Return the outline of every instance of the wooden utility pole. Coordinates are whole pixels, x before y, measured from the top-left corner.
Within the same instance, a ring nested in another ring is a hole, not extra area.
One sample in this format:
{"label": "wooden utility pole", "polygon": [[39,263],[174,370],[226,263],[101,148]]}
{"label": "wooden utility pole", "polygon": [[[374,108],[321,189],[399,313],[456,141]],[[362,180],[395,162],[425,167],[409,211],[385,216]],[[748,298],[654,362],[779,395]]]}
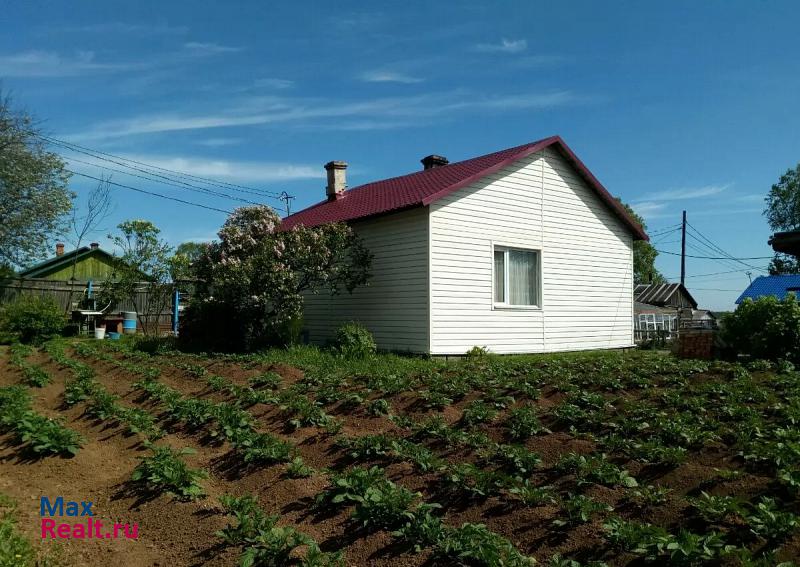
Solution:
{"label": "wooden utility pole", "polygon": [[686,250],[686,211],[684,210],[682,214],[681,242],[681,271],[680,282],[682,286],[685,285],[685,272]]}

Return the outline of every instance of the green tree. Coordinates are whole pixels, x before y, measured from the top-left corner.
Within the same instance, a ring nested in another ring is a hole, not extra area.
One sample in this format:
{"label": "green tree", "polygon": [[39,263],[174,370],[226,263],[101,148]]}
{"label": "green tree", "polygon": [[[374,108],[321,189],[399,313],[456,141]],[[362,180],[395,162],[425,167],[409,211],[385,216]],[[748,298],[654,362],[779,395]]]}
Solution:
{"label": "green tree", "polygon": [[176,248],[174,256],[172,258],[171,272],[173,281],[186,280],[193,277],[193,265],[201,258],[210,243],[190,242],[183,242]]}
{"label": "green tree", "polygon": [[[794,169],[790,169],[780,177],[779,182],[773,185],[766,199],[766,207],[763,213],[766,217],[772,232],[790,231],[800,229],[800,162]],[[800,258],[778,253],[776,253],[769,266],[770,275],[791,274],[800,274]]]}
{"label": "green tree", "polygon": [[17,267],[28,265],[46,256],[50,237],[64,231],[67,212],[71,211],[73,194],[67,188],[68,176],[64,162],[57,154],[47,151],[39,132],[30,115],[22,111],[13,109],[11,99],[0,92],[0,266]]}
{"label": "green tree", "polygon": [[[767,207],[763,210],[772,232],[777,232],[800,229],[800,163],[793,169],[787,170],[769,192],[766,199]],[[769,264],[769,273],[774,276],[784,274],[800,274],[800,258],[776,252],[775,256]]]}
{"label": "green tree", "polygon": [[282,231],[280,217],[268,206],[237,208],[226,221],[218,234],[219,241],[210,244],[195,265],[195,272],[201,283],[197,285],[196,294],[185,315],[181,336],[196,345],[201,344],[206,348],[239,350],[256,348],[265,344],[285,340],[283,332],[301,317],[304,292],[339,294],[343,291],[349,292],[368,281],[371,256],[351,228],[339,222],[311,228],[300,226]]}
{"label": "green tree", "polygon": [[109,236],[115,246],[121,253],[115,257],[115,271],[113,279],[108,283],[104,291],[107,300],[114,305],[124,300],[130,301],[133,305],[144,333],[148,335],[157,335],[159,330],[158,322],[161,315],[167,313],[172,299],[173,288],[171,275],[172,261],[172,249],[166,242],[159,238],[160,231],[152,222],[144,220],[127,220],[118,225],[119,234]]}
{"label": "green tree", "polygon": [[[655,260],[658,254],[654,246],[646,241],[634,241],[633,245],[634,259],[634,284],[646,283],[659,284],[668,282],[666,279],[655,266]],[[646,232],[647,226],[643,218],[639,215],[628,205],[618,199],[628,212],[642,227]]]}

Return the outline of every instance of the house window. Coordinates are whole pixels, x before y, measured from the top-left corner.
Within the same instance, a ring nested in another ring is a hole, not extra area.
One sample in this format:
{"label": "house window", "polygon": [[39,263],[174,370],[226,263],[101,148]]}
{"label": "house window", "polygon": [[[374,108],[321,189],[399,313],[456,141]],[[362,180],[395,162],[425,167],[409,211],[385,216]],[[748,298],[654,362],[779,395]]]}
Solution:
{"label": "house window", "polygon": [[532,307],[540,307],[540,282],[539,273],[540,255],[538,251],[498,247],[494,248],[494,304],[501,307],[517,306]]}

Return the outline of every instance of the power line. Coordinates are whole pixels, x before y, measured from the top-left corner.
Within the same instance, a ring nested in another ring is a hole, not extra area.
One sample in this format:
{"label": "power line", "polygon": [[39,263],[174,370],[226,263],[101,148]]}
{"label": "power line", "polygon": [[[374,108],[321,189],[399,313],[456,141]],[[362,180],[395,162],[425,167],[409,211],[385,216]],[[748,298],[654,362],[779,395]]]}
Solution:
{"label": "power line", "polygon": [[[208,184],[255,194],[264,197],[268,197],[276,199],[280,198],[280,193],[217,180],[170,169],[150,164],[82,146],[78,144],[39,134],[40,138],[53,144],[81,153],[93,152],[89,154],[97,159],[111,161],[105,158],[113,158],[148,168],[169,173],[175,176],[183,177],[197,180]],[[121,164],[125,167],[133,168],[132,166],[125,164]]]}
{"label": "power line", "polygon": [[[717,272],[704,274],[699,274],[687,275],[686,278],[693,278],[708,277],[726,274],[737,273],[743,273],[747,271],[747,268],[733,270]],[[678,279],[679,276],[673,276],[666,279]],[[768,271],[765,269],[756,269],[759,271]]]}
{"label": "power line", "polygon": [[[686,245],[689,248],[701,254],[708,254],[709,247],[700,248],[691,242],[687,242]],[[729,260],[715,260],[719,262],[722,266],[730,268],[735,268],[739,266],[737,264]],[[712,248],[710,254],[714,254],[715,252]]]}
{"label": "power line", "polygon": [[[699,248],[690,242],[688,246],[701,254],[714,255],[720,252],[716,249],[712,248],[695,237],[690,233],[687,234],[702,248]],[[727,259],[725,260],[716,260],[720,265],[731,269],[735,269],[740,267],[739,263]]]}
{"label": "power line", "polygon": [[[717,245],[692,225],[689,223],[687,223],[691,230],[691,231],[695,233],[702,239],[710,245],[710,248],[729,257],[730,258],[735,260],[731,254],[727,252]],[[739,263],[752,269],[757,269],[756,267],[746,264],[743,262],[736,260]]]}
{"label": "power line", "polygon": [[203,193],[253,205],[260,205],[261,203],[256,202],[230,195],[205,188],[196,186],[176,180],[171,180],[165,177],[164,180],[156,179],[116,168],[89,162],[73,157],[67,157],[68,161],[96,167],[103,169],[149,181],[153,181],[162,184]]}
{"label": "power line", "polygon": [[154,196],[192,206],[227,214],[231,214],[231,211],[221,209],[189,201],[134,187],[114,182],[86,174],[65,169],[69,173],[112,185],[118,187],[124,188],[148,195]]}
{"label": "power line", "polygon": [[680,229],[680,223],[676,224],[678,225],[674,225],[654,231],[648,233],[649,238],[654,238],[660,236],[661,236],[669,232],[674,232]]}
{"label": "power line", "polygon": [[[699,259],[720,260],[724,260],[728,259],[733,260],[761,260],[772,259],[772,256],[766,257],[748,257],[738,258],[720,257],[698,256],[686,255],[686,257],[691,258]],[[670,255],[679,256],[682,254],[666,251],[656,249],[657,252]]]}

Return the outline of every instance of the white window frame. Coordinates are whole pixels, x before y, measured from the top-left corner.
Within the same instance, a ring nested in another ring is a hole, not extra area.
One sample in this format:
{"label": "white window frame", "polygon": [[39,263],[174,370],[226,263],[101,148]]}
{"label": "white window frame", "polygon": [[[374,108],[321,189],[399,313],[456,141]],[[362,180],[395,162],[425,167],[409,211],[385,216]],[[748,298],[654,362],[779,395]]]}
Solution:
{"label": "white window frame", "polygon": [[[491,248],[491,295],[492,305],[494,310],[522,310],[537,311],[542,309],[542,296],[543,292],[542,277],[542,253],[541,249],[531,248],[514,245],[508,245],[497,243],[492,243]],[[509,252],[512,251],[531,252],[535,253],[537,257],[537,277],[535,293],[538,304],[530,305],[516,305],[508,303],[509,293]],[[495,252],[504,252],[504,271],[503,280],[504,288],[503,292],[504,302],[499,302],[495,301]]]}

